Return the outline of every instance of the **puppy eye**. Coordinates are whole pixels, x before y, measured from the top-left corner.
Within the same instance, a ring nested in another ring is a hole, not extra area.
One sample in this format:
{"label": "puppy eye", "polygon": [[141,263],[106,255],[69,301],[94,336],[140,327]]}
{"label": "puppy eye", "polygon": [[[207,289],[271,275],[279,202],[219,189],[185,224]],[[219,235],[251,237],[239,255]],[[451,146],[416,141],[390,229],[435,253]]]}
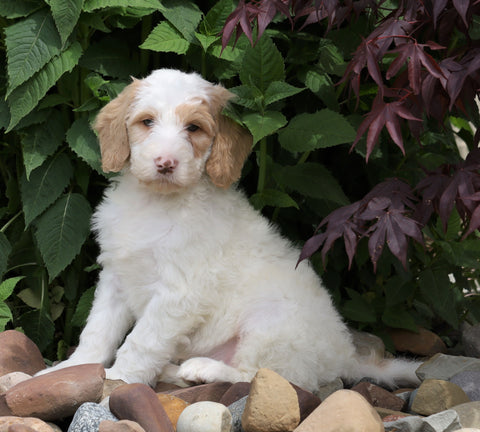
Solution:
{"label": "puppy eye", "polygon": [[192,132],[194,132],[200,129],[199,126],[198,126],[194,124],[191,124],[186,127],[187,131]]}
{"label": "puppy eye", "polygon": [[146,126],[149,127],[153,126],[154,122],[153,119],[148,118],[143,120],[142,119],[142,123]]}

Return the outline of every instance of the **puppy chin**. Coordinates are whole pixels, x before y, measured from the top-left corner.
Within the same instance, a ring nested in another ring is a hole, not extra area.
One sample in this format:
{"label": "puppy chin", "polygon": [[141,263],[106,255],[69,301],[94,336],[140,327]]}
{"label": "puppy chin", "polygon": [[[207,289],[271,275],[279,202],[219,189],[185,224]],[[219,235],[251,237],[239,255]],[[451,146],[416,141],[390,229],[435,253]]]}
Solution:
{"label": "puppy chin", "polygon": [[201,176],[193,176],[191,175],[182,177],[180,173],[175,173],[164,175],[154,170],[142,170],[137,167],[130,165],[128,170],[138,181],[141,185],[146,187],[150,190],[157,193],[166,194],[178,193],[187,189],[198,182]]}

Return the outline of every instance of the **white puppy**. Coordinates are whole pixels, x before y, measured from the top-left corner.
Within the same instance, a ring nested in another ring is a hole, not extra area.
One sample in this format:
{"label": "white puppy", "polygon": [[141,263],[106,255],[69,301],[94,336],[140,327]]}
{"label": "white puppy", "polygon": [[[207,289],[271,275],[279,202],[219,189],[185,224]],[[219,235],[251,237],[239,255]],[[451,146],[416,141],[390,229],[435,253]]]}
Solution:
{"label": "white puppy", "polygon": [[84,363],[100,362],[107,366],[107,378],[152,384],[158,379],[175,382],[249,381],[260,367],[270,368],[297,385],[313,390],[339,376],[350,379],[368,376],[391,383],[398,380],[414,382],[416,364],[400,360],[377,362],[357,356],[348,330],[335,309],[319,278],[306,261],[295,268],[299,254],[248,202],[242,193],[230,187],[240,176],[242,166],[251,149],[252,139],[248,133],[221,113],[232,94],[219,85],[213,85],[197,75],[164,69],[155,71],[145,79],[133,81],[121,94],[102,109],[95,124],[101,146],[103,170],[122,173],[112,183],[95,213],[92,223],[102,250],[98,260],[102,267],[94,302],[78,347],[70,359],[49,370]]}

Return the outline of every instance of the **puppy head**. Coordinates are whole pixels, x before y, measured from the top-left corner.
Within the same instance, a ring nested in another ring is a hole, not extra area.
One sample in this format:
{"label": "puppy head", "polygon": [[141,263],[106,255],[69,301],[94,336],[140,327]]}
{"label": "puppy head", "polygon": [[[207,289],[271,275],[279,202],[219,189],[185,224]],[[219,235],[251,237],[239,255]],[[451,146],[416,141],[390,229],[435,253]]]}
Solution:
{"label": "puppy head", "polygon": [[214,184],[225,189],[240,177],[242,166],[251,149],[252,138],[249,133],[234,122],[220,113],[233,95],[222,86],[209,83],[196,74],[188,74],[175,70],[161,69],[142,80],[135,80],[126,87],[119,96],[104,107],[97,117],[94,127],[98,134],[102,157],[102,167],[105,172],[118,172],[124,168],[130,170],[140,181],[166,193],[176,191],[196,183],[205,174],[209,176]]}

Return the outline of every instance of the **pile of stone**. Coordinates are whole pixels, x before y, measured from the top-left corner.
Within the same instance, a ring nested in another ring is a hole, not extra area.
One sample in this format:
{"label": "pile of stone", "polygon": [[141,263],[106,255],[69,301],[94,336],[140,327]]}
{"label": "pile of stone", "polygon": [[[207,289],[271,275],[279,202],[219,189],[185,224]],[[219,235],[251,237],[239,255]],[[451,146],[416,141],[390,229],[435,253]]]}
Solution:
{"label": "pile of stone", "polygon": [[480,431],[480,359],[437,353],[424,362],[417,372],[422,384],[418,388],[390,391],[364,379],[347,389],[339,379],[325,386],[315,395],[292,384],[271,370],[261,368],[251,383],[212,383],[183,388],[159,382],[154,390],[146,385],[106,380],[104,368],[98,364],[76,366],[36,377],[31,377],[45,366],[41,354],[33,342],[21,333],[14,331],[0,332],[0,432],[97,432],[123,431],[152,432],[306,432],[315,431],[374,432],[378,431],[425,432]]}

